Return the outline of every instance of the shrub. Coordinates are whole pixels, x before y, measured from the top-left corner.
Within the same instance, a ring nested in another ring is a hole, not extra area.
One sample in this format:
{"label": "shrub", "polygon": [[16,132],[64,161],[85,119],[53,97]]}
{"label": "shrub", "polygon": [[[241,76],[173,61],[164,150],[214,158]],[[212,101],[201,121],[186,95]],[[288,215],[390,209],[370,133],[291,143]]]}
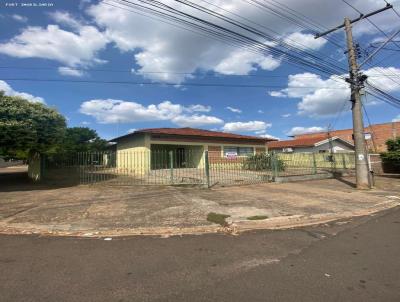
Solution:
{"label": "shrub", "polygon": [[276,157],[277,156],[272,154],[266,153],[259,153],[257,154],[248,156],[243,163],[243,169],[250,170],[258,171],[261,170],[273,170],[273,156],[275,156],[275,162],[277,166],[277,171],[284,171],[285,168],[284,161]]}
{"label": "shrub", "polygon": [[383,167],[385,172],[394,173],[399,173],[400,171],[400,138],[394,139],[396,140],[391,139],[386,142],[386,143],[388,151],[389,152],[381,153],[381,158],[383,163]]}
{"label": "shrub", "polygon": [[218,224],[219,224],[222,226],[227,226],[228,224],[225,219],[230,217],[230,215],[223,214],[211,212],[207,214],[207,221],[212,222]]}

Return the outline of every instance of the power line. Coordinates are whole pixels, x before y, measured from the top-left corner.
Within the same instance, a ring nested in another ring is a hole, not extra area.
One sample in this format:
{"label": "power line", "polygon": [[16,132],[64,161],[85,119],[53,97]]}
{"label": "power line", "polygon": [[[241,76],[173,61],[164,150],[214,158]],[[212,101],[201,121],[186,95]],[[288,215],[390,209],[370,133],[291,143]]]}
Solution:
{"label": "power line", "polygon": [[[289,49],[284,50],[274,46],[268,45],[249,36],[237,32],[218,24],[200,18],[169,6],[158,1],[141,0],[140,2],[147,5],[143,5],[125,0],[119,0],[119,3],[123,3],[130,7],[139,6],[143,9],[147,10],[151,13],[160,14],[169,18],[174,18],[175,21],[184,23],[185,25],[194,26],[202,30],[206,30],[213,33],[242,44],[243,46],[248,47],[263,54],[270,53],[281,56],[281,58],[298,66],[305,66],[317,70],[324,73],[335,74],[338,70],[337,64],[328,65],[326,61],[314,58],[313,60],[310,54],[303,51],[300,55],[299,49],[295,50],[299,53],[291,53],[287,51]],[[209,14],[214,17],[222,20],[243,30],[245,30],[254,35],[258,35],[267,39],[271,39],[271,37],[255,29],[242,24],[218,13],[206,9],[189,1],[179,1],[175,1],[185,4],[194,9],[200,10],[203,13]],[[293,46],[290,50],[294,50]]]}
{"label": "power line", "polygon": [[[288,78],[289,75],[272,75],[240,74],[226,74],[211,72],[199,72],[195,71],[193,72],[185,71],[187,72],[171,71],[135,71],[132,69],[103,69],[86,67],[82,68],[78,67],[68,67],[67,66],[68,70],[77,71],[86,71],[118,73],[126,73],[134,75],[157,74],[163,74],[186,75],[190,75],[210,77],[240,77],[268,78]],[[13,66],[10,65],[6,66],[0,66],[0,70],[4,69],[27,70],[58,70],[61,66],[40,67],[38,66]],[[307,79],[311,78],[315,78],[315,76],[302,76],[296,75],[296,78]],[[369,74],[369,77],[381,77],[383,74]]]}
{"label": "power line", "polygon": [[[364,19],[368,21],[371,24],[380,32],[389,39],[390,37],[380,28],[372,21],[367,17],[364,17]],[[342,0],[342,2],[343,2],[354,10],[359,13],[362,18],[364,15],[362,12],[353,5],[352,5],[345,0]],[[391,81],[399,85],[400,85],[400,82],[398,82],[394,79],[393,78],[389,78]],[[381,68],[380,67],[376,67],[378,72],[380,72],[385,76]],[[393,76],[399,78],[399,75],[397,75],[394,73],[389,71],[392,75]],[[374,66],[368,62],[366,63],[370,66]],[[400,49],[399,45],[395,43],[395,45],[399,47]],[[386,1],[387,5],[389,5]],[[375,66],[377,65],[376,63]]]}
{"label": "power line", "polygon": [[[178,84],[174,83],[154,82],[143,82],[121,81],[115,81],[93,80],[52,79],[25,78],[2,78],[2,80],[9,81],[21,81],[44,82],[61,82],[74,83],[97,84],[116,84],[139,85],[170,86],[178,87],[181,86],[208,87],[221,87],[244,88],[287,88],[287,85],[269,85],[247,84],[235,84],[201,83],[182,83]],[[317,89],[322,87],[310,86],[300,86],[296,87],[291,86],[290,89]],[[324,87],[324,89],[341,90],[344,88],[334,87]]]}

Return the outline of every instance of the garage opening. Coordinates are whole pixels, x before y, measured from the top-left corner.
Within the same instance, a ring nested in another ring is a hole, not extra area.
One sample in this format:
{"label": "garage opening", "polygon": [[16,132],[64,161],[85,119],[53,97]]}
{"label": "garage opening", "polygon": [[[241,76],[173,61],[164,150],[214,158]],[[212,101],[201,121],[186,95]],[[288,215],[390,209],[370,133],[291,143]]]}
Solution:
{"label": "garage opening", "polygon": [[203,146],[189,145],[151,144],[151,169],[153,170],[157,169],[180,168],[198,168],[202,167],[204,155],[204,150]]}

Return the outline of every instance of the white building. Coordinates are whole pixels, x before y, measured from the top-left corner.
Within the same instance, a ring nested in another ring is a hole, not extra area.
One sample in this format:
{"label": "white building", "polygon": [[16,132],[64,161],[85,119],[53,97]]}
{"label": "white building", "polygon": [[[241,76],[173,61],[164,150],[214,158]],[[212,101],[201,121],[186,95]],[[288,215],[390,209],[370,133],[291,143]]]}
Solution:
{"label": "white building", "polygon": [[266,143],[269,151],[274,151],[282,153],[345,153],[354,152],[354,146],[352,143],[338,137],[334,137],[320,136],[321,137],[301,138],[283,141],[274,141]]}

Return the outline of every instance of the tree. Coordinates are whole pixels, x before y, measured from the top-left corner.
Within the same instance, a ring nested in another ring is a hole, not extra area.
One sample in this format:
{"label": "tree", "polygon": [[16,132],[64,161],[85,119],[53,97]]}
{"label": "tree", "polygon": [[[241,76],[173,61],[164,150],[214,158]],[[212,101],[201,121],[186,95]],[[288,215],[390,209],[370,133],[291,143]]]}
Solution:
{"label": "tree", "polygon": [[58,146],[57,151],[60,153],[69,153],[97,151],[105,150],[108,144],[106,140],[100,138],[95,130],[85,127],[74,127],[70,128],[67,128],[62,143]]}
{"label": "tree", "polygon": [[400,138],[395,138],[397,139],[389,139],[386,143],[388,151],[389,152],[381,153],[381,157],[384,165],[383,165],[385,172],[393,173],[397,173],[400,172]]}
{"label": "tree", "polygon": [[22,157],[26,156],[29,152],[45,152],[59,143],[64,136],[66,125],[65,119],[58,111],[40,103],[33,103],[19,97],[11,96],[7,96],[0,90],[0,155],[7,156]]}

